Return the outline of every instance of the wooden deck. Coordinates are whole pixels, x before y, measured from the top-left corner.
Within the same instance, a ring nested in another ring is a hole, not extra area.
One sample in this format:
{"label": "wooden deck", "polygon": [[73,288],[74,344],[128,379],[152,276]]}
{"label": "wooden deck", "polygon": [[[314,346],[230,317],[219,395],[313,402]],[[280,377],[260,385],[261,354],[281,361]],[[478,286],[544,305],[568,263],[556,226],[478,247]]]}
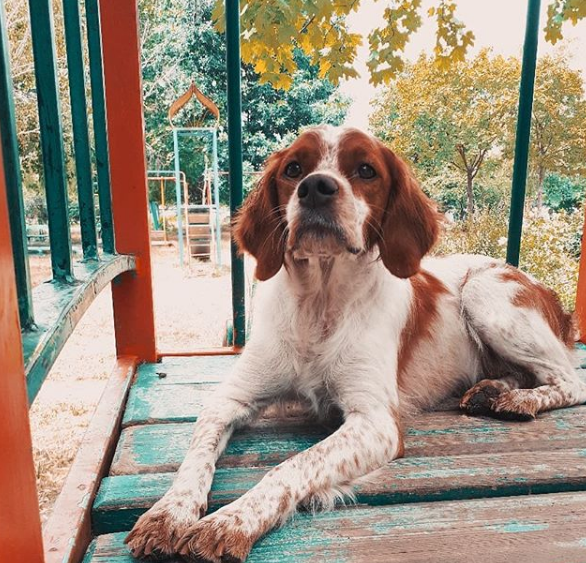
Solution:
{"label": "wooden deck", "polygon": [[[407,433],[405,458],[389,464],[377,481],[357,489],[357,504],[314,516],[302,513],[258,543],[248,559],[252,563],[290,562],[447,563],[513,562],[518,563],[586,563],[586,406],[551,412],[530,423],[516,423],[469,417],[453,411],[424,414]],[[141,365],[131,390],[123,421],[123,428],[108,476],[103,480],[91,514],[95,536],[83,563],[129,563],[133,561],[122,541],[136,519],[164,493],[184,455],[203,399],[209,394],[238,358],[234,356],[206,357],[165,358],[161,363]],[[270,467],[325,437],[332,430],[293,416],[285,420],[261,419],[254,427],[237,432],[219,463],[210,503],[211,511],[233,500],[256,483]]]}

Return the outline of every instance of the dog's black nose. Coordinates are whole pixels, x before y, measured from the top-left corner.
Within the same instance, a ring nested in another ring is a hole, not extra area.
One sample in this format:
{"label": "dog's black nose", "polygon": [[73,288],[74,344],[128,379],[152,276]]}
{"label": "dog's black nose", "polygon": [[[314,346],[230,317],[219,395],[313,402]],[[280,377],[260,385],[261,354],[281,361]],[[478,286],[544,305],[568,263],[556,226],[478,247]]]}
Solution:
{"label": "dog's black nose", "polygon": [[333,198],[338,192],[339,188],[335,180],[330,176],[323,174],[312,174],[304,179],[298,186],[297,191],[300,203],[303,207],[315,208],[326,205],[331,202]]}

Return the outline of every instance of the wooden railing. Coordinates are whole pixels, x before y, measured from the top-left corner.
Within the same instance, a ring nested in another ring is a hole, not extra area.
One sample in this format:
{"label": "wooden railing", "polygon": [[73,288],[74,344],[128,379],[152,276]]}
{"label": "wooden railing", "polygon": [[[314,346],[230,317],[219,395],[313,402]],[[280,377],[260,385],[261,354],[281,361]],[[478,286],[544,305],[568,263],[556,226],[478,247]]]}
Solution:
{"label": "wooden railing", "polygon": [[[29,402],[33,401],[54,361],[76,324],[99,290],[121,273],[135,268],[134,256],[116,256],[111,204],[110,173],[105,106],[100,20],[97,0],[86,0],[86,23],[91,83],[96,165],[92,167],[85,78],[84,48],[79,0],[63,0],[64,27],[75,162],[75,176],[79,208],[83,262],[75,267],[72,256],[66,168],[56,60],[56,50],[52,8],[50,0],[30,1],[30,20],[40,131],[44,186],[47,207],[52,273],[52,282],[31,290],[21,172],[9,54],[8,32],[3,8],[0,17],[0,124],[18,303]],[[96,224],[93,170],[97,179],[102,244],[100,249]]]}
{"label": "wooden railing", "polygon": [[[95,493],[116,429],[117,413],[122,407],[134,366],[143,361],[157,361],[152,294],[146,170],[137,2],[114,0],[63,0],[63,9],[75,166],[75,181],[79,206],[83,259],[75,264],[72,255],[68,195],[56,59],[56,51],[51,0],[29,0],[44,184],[49,224],[52,280],[31,290],[21,171],[4,4],[0,9],[0,228],[0,448],[5,454],[0,464],[0,560],[36,562],[77,561],[90,538],[86,496]],[[112,281],[114,324],[118,362],[107,391],[109,401],[95,417],[101,428],[92,428],[91,463],[88,454],[71,477],[77,484],[62,496],[68,508],[47,523],[43,548],[28,415],[28,409],[73,328],[100,291]],[[92,164],[85,77],[84,40],[89,54],[95,162]],[[100,234],[96,230],[96,198],[99,204]],[[81,21],[84,5],[87,37],[83,35]]]}

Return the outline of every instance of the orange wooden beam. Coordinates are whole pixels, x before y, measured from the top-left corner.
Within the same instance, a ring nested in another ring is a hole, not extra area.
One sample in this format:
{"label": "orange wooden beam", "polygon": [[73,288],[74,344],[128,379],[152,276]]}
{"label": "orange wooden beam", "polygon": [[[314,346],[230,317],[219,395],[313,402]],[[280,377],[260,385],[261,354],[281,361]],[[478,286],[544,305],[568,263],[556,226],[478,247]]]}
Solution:
{"label": "orange wooden beam", "polygon": [[575,309],[578,321],[579,333],[579,338],[581,342],[586,343],[586,216],[583,227],[581,249],[581,253],[579,269]]}
{"label": "orange wooden beam", "polygon": [[156,361],[155,325],[153,307],[148,210],[148,199],[142,93],[141,66],[137,0],[101,0],[100,6],[110,162],[113,218],[117,252],[136,255],[137,271],[124,274],[113,285],[114,316],[118,356],[135,356],[141,361]]}
{"label": "orange wooden beam", "polygon": [[166,357],[183,357],[206,356],[240,355],[244,348],[233,346],[227,346],[229,347],[224,347],[201,349],[197,349],[193,351],[182,351],[160,352],[158,355],[159,359]]}
{"label": "orange wooden beam", "polygon": [[30,429],[24,366],[10,231],[4,170],[0,150],[0,361],[0,451],[2,455],[0,462],[0,562],[25,561],[29,563],[40,563],[44,561],[34,462]]}

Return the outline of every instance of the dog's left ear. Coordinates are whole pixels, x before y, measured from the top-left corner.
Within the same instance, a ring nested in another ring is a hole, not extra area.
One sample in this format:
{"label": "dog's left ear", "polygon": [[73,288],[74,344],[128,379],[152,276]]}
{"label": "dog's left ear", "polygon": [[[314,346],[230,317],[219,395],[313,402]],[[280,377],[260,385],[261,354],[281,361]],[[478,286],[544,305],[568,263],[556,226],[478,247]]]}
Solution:
{"label": "dog's left ear", "polygon": [[384,215],[379,242],[380,255],[385,266],[394,275],[401,278],[407,278],[419,272],[421,260],[433,246],[438,238],[440,221],[440,216],[431,200],[424,194],[407,165],[389,149],[383,147],[384,156],[391,179],[387,207]]}
{"label": "dog's left ear", "polygon": [[254,256],[257,262],[254,276],[260,281],[268,280],[278,272],[283,264],[285,248],[284,223],[279,206],[276,181],[276,175],[279,167],[281,154],[278,152],[271,156],[266,165],[265,170],[258,184],[247,197],[234,222],[234,238],[241,253],[247,252]]}

